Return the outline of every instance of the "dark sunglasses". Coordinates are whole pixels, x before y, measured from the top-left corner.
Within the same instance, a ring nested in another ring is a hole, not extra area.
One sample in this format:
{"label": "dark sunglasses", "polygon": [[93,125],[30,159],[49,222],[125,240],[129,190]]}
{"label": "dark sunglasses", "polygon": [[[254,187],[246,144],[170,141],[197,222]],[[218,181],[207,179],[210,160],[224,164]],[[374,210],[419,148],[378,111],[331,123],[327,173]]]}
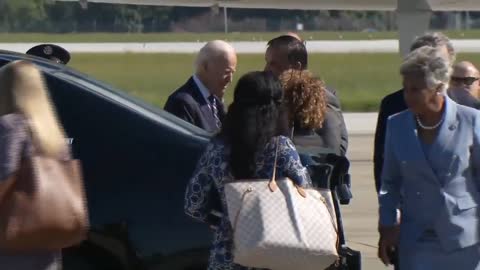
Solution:
{"label": "dark sunglasses", "polygon": [[460,83],[464,84],[468,86],[472,85],[475,81],[479,80],[480,78],[472,77],[456,77],[452,76],[451,79],[451,81],[458,83]]}

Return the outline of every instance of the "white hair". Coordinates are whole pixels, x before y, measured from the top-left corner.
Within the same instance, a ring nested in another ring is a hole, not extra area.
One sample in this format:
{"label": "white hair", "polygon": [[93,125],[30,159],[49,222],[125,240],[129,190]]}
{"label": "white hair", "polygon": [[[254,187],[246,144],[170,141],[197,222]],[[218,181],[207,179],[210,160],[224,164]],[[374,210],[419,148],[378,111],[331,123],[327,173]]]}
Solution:
{"label": "white hair", "polygon": [[235,54],[235,49],[228,43],[224,41],[220,40],[215,40],[207,43],[201,48],[197,56],[195,63],[195,69],[197,73],[200,69],[202,65],[210,61],[215,60],[219,57],[223,57],[230,54]]}
{"label": "white hair", "polygon": [[410,75],[423,76],[428,89],[437,89],[440,85],[442,93],[445,93],[448,87],[451,73],[450,61],[438,49],[428,46],[424,46],[413,51],[405,57],[400,69],[401,76]]}

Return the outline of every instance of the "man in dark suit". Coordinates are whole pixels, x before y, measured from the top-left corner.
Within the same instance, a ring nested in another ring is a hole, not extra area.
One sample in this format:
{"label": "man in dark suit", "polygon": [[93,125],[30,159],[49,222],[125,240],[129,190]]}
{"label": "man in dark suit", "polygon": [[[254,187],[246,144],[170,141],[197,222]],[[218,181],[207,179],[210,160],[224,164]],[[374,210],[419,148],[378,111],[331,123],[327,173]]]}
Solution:
{"label": "man in dark suit", "polygon": [[480,92],[480,73],[476,67],[470,62],[466,61],[462,61],[454,65],[452,74],[450,82],[450,87],[448,90],[448,95],[455,101],[460,104],[477,109],[480,109],[480,102],[479,98]]}
{"label": "man in dark suit", "polygon": [[[280,36],[273,39],[268,42],[265,57],[266,64],[265,69],[279,76],[285,71],[289,69],[304,70],[308,68],[308,54],[304,42],[295,34],[289,34]],[[327,142],[329,148],[335,149],[340,155],[345,155],[348,147],[348,136],[346,127],[341,109],[340,102],[336,95],[336,91],[328,87],[325,93],[327,101],[327,111],[323,125],[316,133],[323,138],[323,141]]]}
{"label": "man in dark suit", "polygon": [[[387,121],[390,116],[400,112],[406,110],[407,108],[404,98],[403,88],[395,92],[384,97],[381,102],[377,122],[374,141],[374,174],[376,191],[379,192],[381,184],[381,175],[383,164],[383,156]],[[440,33],[429,33],[417,38],[412,44],[409,51],[413,51],[424,46],[429,46],[437,48],[443,51],[445,55],[449,60],[452,65],[455,59],[455,51],[448,37]],[[397,259],[398,254],[395,252],[390,253],[392,264],[393,262],[396,270],[400,269]]]}
{"label": "man in dark suit", "polygon": [[220,130],[225,113],[224,106],[221,99],[224,95],[225,90],[232,80],[233,75],[236,69],[237,59],[234,48],[229,44],[223,41],[216,40],[207,43],[199,52],[195,65],[195,74],[190,77],[185,84],[170,95],[164,107],[164,109],[180,118],[209,132],[213,133]]}
{"label": "man in dark suit", "polygon": [[[375,184],[377,192],[378,193],[380,189],[381,179],[381,173],[383,165],[383,155],[387,120],[389,116],[400,112],[407,109],[403,96],[403,88],[397,91],[384,97],[381,102],[377,122],[374,144],[374,172]],[[455,57],[455,51],[448,37],[440,33],[429,33],[417,38],[412,44],[410,48],[410,52],[424,46],[429,46],[441,49],[449,59],[451,64],[453,64]]]}

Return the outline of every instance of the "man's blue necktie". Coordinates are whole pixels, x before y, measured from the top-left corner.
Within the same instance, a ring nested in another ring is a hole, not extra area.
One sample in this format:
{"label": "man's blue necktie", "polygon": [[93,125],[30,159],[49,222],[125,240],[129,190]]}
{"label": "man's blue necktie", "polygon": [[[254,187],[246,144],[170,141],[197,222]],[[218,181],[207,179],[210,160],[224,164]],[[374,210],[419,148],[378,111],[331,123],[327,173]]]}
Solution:
{"label": "man's blue necktie", "polygon": [[216,126],[219,130],[221,127],[221,122],[218,115],[218,111],[216,99],[214,95],[210,95],[208,98],[210,107],[211,109],[215,120]]}

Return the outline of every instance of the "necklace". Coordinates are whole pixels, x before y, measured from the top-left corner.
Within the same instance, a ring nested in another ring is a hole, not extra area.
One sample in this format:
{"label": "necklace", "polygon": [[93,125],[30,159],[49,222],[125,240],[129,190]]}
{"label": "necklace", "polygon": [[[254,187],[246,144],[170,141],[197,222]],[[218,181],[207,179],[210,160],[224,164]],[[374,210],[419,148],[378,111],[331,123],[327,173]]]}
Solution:
{"label": "necklace", "polygon": [[416,120],[419,126],[423,129],[428,130],[432,130],[438,128],[442,123],[444,119],[443,116],[439,121],[439,122],[434,125],[430,126],[427,126],[422,123],[418,115],[416,116]]}

